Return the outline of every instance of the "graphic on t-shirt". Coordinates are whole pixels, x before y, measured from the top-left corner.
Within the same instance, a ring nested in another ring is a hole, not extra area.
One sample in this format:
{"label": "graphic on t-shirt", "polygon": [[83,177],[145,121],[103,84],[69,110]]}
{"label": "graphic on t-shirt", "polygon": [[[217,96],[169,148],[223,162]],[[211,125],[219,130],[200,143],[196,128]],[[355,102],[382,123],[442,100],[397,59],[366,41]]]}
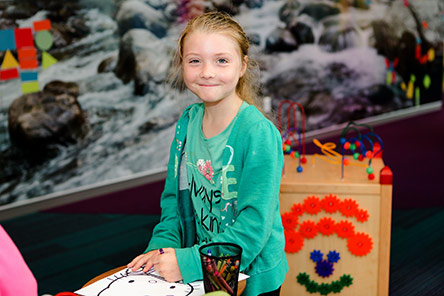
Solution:
{"label": "graphic on t-shirt", "polygon": [[193,175],[190,185],[190,191],[191,197],[194,202],[197,214],[199,219],[198,222],[206,232],[219,233],[220,231],[220,220],[219,215],[215,213],[215,209],[214,205],[219,205],[221,201],[221,191],[207,187],[203,184],[198,184]]}
{"label": "graphic on t-shirt", "polygon": [[234,150],[231,146],[227,145],[226,146],[230,151],[230,155],[228,163],[224,166],[223,165],[222,174],[222,199],[226,200],[230,200],[236,198],[237,198],[237,191],[230,191],[229,189],[229,185],[232,185],[237,183],[237,179],[235,178],[228,178],[227,175],[228,172],[233,172],[235,171],[235,167],[231,164],[234,153]]}
{"label": "graphic on t-shirt", "polygon": [[214,184],[213,178],[214,174],[213,166],[211,164],[211,160],[198,159],[197,163],[196,164],[198,171],[212,184]]}

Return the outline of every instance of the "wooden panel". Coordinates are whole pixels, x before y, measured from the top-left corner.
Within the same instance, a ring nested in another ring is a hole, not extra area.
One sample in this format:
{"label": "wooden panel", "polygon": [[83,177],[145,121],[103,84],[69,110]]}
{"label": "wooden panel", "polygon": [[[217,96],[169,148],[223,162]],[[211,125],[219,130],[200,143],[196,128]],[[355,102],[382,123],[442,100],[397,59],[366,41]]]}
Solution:
{"label": "wooden panel", "polygon": [[392,201],[392,185],[381,185],[381,199],[380,212],[381,217],[380,228],[380,242],[379,249],[380,247],[379,266],[379,280],[378,295],[388,295],[389,287],[389,277],[390,255],[391,223]]}
{"label": "wooden panel", "polygon": [[[283,286],[281,295],[320,295],[320,293],[310,294],[305,287],[297,282],[297,275],[304,272],[309,275],[311,279],[319,284],[337,281],[342,275],[347,274],[353,278],[353,284],[337,294],[332,293],[328,295],[388,295],[388,281],[390,242],[391,198],[392,185],[379,185],[379,172],[384,165],[381,159],[374,160],[372,165],[376,176],[375,180],[369,181],[364,167],[345,167],[345,177],[348,173],[350,178],[341,179],[340,166],[330,164],[316,158],[315,167],[311,163],[311,156],[307,156],[308,163],[304,165],[304,172],[296,173],[297,161],[286,156],[285,175],[282,180],[280,199],[280,206],[281,214],[291,211],[292,206],[296,203],[302,204],[307,197],[315,196],[322,200],[326,195],[335,194],[340,200],[353,199],[358,203],[360,209],[366,210],[370,214],[368,221],[361,223],[354,217],[347,218],[339,212],[331,214],[322,211],[315,215],[305,213],[299,217],[299,224],[308,220],[317,222],[324,217],[330,217],[336,222],[345,220],[351,222],[355,228],[355,232],[362,232],[368,234],[374,243],[371,252],[361,257],[352,254],[347,247],[347,241],[334,234],[327,236],[319,234],[311,239],[304,239],[304,247],[298,253],[287,253],[287,258],[290,268]],[[310,253],[314,250],[320,250],[326,259],[329,251],[339,252],[341,260],[333,264],[334,270],[331,276],[323,278],[318,275],[315,270],[316,265],[310,258]]]}
{"label": "wooden panel", "polygon": [[342,179],[342,173],[341,166],[329,163],[317,157],[310,155],[306,155],[307,163],[302,165],[303,169],[303,173],[298,173],[296,170],[298,162],[286,154],[284,170],[282,178],[281,191],[286,192],[300,191],[300,186],[334,186],[343,190],[353,190],[359,193],[363,190],[369,193],[380,194],[379,177],[379,172],[384,166],[382,159],[377,158],[372,161],[372,167],[374,170],[375,180],[368,180],[366,169],[368,162],[361,162],[353,161],[361,166],[348,165],[344,167],[344,178]]}

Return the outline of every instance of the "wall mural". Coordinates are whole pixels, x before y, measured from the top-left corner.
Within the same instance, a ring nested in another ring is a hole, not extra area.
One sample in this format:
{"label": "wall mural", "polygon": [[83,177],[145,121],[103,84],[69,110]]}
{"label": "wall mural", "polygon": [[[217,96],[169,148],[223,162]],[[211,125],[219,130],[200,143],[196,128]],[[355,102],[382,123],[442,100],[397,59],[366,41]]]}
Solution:
{"label": "wall mural", "polygon": [[251,56],[259,62],[262,70],[263,96],[271,97],[273,111],[286,99],[303,105],[306,118],[305,126],[308,131],[413,106],[441,100],[443,87],[444,2],[437,0],[322,0],[317,1],[301,0],[120,0],[108,1],[90,0],[54,1],[7,0],[0,3],[0,206],[22,200],[75,188],[107,182],[149,170],[166,167],[169,146],[174,132],[174,124],[185,107],[196,100],[192,93],[173,91],[165,82],[178,35],[190,18],[205,11],[216,9],[231,12],[244,27],[252,42]]}

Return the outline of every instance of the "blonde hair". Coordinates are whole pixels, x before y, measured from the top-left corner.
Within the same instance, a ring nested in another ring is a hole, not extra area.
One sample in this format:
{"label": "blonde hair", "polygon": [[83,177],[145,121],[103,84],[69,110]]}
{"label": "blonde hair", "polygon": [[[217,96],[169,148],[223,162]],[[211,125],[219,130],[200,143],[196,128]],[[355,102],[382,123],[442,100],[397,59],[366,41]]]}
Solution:
{"label": "blonde hair", "polygon": [[183,51],[184,43],[188,35],[197,31],[209,33],[218,33],[225,34],[233,39],[239,47],[242,62],[247,56],[247,66],[244,75],[240,78],[236,87],[236,92],[239,97],[250,105],[254,105],[260,109],[258,103],[258,94],[260,89],[259,76],[259,67],[255,61],[248,57],[250,43],[243,29],[231,16],[226,13],[213,11],[205,13],[196,17],[189,21],[186,27],[178,39],[178,46],[174,56],[168,81],[173,87],[182,91],[187,89],[183,77]]}

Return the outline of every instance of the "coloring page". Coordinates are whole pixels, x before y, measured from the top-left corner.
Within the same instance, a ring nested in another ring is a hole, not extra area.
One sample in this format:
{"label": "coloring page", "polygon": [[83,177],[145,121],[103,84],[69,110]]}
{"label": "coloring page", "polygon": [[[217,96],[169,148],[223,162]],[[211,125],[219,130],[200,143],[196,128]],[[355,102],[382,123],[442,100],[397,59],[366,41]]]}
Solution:
{"label": "coloring page", "polygon": [[180,282],[175,283],[167,282],[164,278],[159,275],[152,269],[145,273],[141,269],[133,273],[130,269],[126,268],[94,283],[75,292],[76,293],[83,296],[112,296],[116,295],[139,296],[193,296],[204,295],[203,281],[194,282],[190,284],[184,284]]}

